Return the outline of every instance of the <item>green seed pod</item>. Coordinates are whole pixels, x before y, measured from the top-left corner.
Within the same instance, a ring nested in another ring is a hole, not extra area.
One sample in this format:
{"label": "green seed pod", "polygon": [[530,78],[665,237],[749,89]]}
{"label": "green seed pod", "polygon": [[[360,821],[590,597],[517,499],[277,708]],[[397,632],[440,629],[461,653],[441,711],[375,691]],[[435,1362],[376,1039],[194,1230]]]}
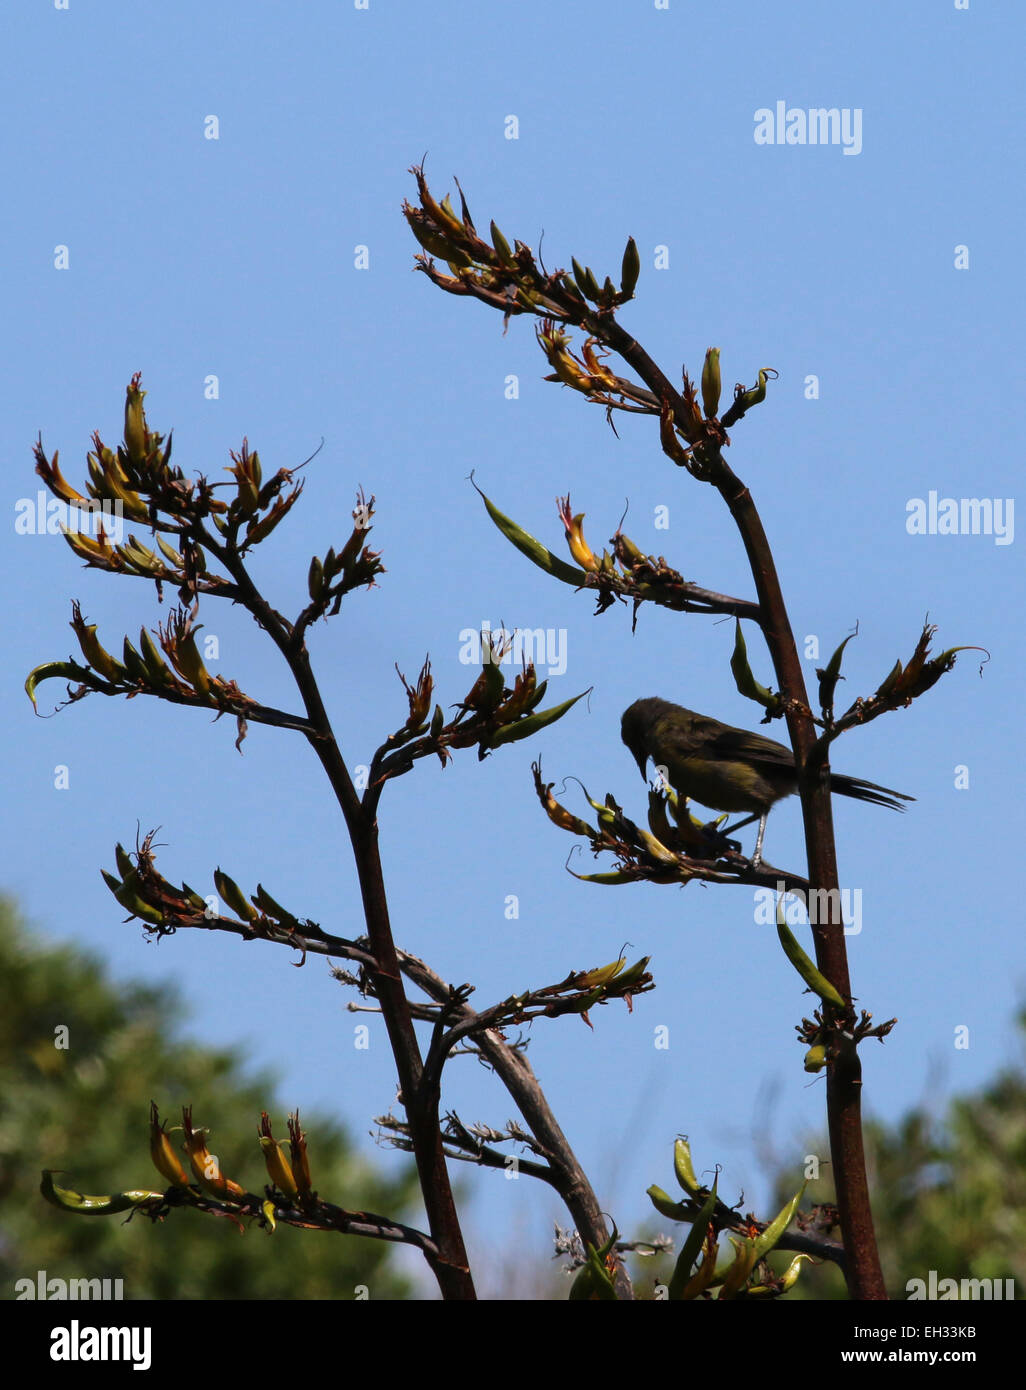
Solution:
{"label": "green seed pod", "polygon": [[550,551],[535,538],[499,511],[485,494],[478,489],[490,517],[505,537],[523,554],[545,572],[576,588],[580,587],[584,577],[580,569],[570,565]]}
{"label": "green seed pod", "polygon": [[783,914],[782,901],[777,906],[777,929],[780,942],[786,955],[799,974],[812,991],[819,995],[822,1000],[841,1010],[847,1007],[844,1000],[837,989],[818,969],[811,959],[805,952],[787,926]]}
{"label": "green seed pod", "polygon": [[807,1051],[804,1058],[804,1070],[809,1073],[816,1073],[824,1069],[827,1064],[827,1048],[822,1044],[816,1044]]}
{"label": "green seed pod", "polygon": [[639,983],[644,975],[651,957],[645,956],[624,970],[616,978],[617,991],[622,992]]}
{"label": "green seed pod", "polygon": [[887,695],[897,683],[902,674],[903,670],[902,662],[899,659],[879,687],[875,693],[877,698]]}
{"label": "green seed pod", "polygon": [[573,274],[579,288],[586,298],[594,302],[599,298],[600,291],[596,280],[590,268],[580,266],[576,259],[572,258]]}
{"label": "green seed pod", "polygon": [[148,630],[143,627],[140,632],[140,647],[148,679],[154,685],[159,687],[169,683],[172,678],[170,670],[164,661]]}
{"label": "green seed pod", "polygon": [[758,383],[755,387],[746,389],[740,384],[735,387],[735,399],[723,418],[723,426],[728,427],[743,417],[752,406],[765,400],[767,380],[776,378],[778,374],[774,369],[760,369],[758,373]]}
{"label": "green seed pod", "polygon": [[118,552],[130,567],[142,574],[166,577],[167,572],[165,567],[158,558],[154,551],[142,545],[134,535],[130,535],[127,542],[118,548]]}
{"label": "green seed pod", "polygon": [[506,239],[493,219],[490,224],[491,240],[497,256],[504,268],[513,270],[517,269],[517,263]]}
{"label": "green seed pod", "polygon": [[781,1278],[779,1293],[784,1293],[790,1290],[796,1282],[800,1274],[801,1266],[804,1261],[815,1262],[810,1254],[801,1253],[796,1255]]}
{"label": "green seed pod", "polygon": [[692,1209],[688,1203],[675,1201],[662,1189],[656,1185],[652,1185],[646,1191],[656,1210],[663,1216],[676,1221],[686,1221],[691,1219],[688,1213]]}
{"label": "green seed pod", "polygon": [[544,697],[547,690],[547,679],[540,683],[528,697],[525,708],[529,711],[535,709]]}
{"label": "green seed pod", "polygon": [[587,691],[547,710],[528,715],[512,724],[500,728],[492,737],[488,744],[489,749],[493,748],[528,737],[561,718]]}
{"label": "green seed pod", "polygon": [[266,915],[280,922],[294,922],[298,919],[273,898],[259,883],[252,902]]}
{"label": "green seed pod", "polygon": [[136,890],[138,876],[134,870],[122,882],[106,871],[101,869],[102,877],[120,905],[126,909],[130,914],[154,925],[163,923],[166,919],[166,914],[155,908],[141,898]]}
{"label": "green seed pod", "polygon": [[64,1211],[80,1215],[112,1215],[131,1210],[149,1203],[163,1203],[165,1194],[146,1190],[136,1190],[101,1196],[84,1195],[69,1189],[58,1187],[53,1181],[52,1170],[43,1170],[40,1190],[43,1197],[53,1205]]}
{"label": "green seed pod", "polygon": [[633,540],[620,531],[611,540],[617,557],[624,568],[630,570],[647,561],[647,557],[636,544]]}
{"label": "green seed pod", "polygon": [[176,550],[164,541],[162,537],[158,536],[157,541],[158,545],[165,556],[175,568],[180,569],[184,563],[183,556]]}
{"label": "green seed pod", "polygon": [[123,640],[123,663],[130,679],[149,684],[145,663],[139,653],[126,636]]}
{"label": "green seed pod", "polygon": [[577,874],[570,870],[573,876],[581,881],[607,885],[616,885],[636,882],[635,877],[623,871],[615,871],[591,874]]}
{"label": "green seed pod", "polygon": [[197,911],[205,913],[208,905],[205,899],[183,881],[182,888],[182,894],[192,907]]}
{"label": "green seed pod", "polygon": [[253,922],[260,916],[259,912],[246,898],[237,884],[218,868],[214,872],[215,885],[220,896],[227,906],[248,922]]}
{"label": "green seed pod", "polygon": [[32,670],[25,682],[25,690],[38,714],[36,688],[45,680],[59,677],[88,683],[93,677],[89,670],[72,661],[53,661],[43,663]]}
{"label": "green seed pod", "polygon": [[775,1246],[795,1216],[807,1185],[807,1180],[791,1200],[790,1199],[766,1228],[755,1240],[753,1245],[756,1262],[766,1256]]}
{"label": "green seed pod", "polygon": [[575,983],[578,988],[589,989],[610,983],[620,975],[626,963],[626,957],[621,957],[605,966],[592,969],[577,976]]}
{"label": "green seed pod", "polygon": [[461,251],[439,232],[419,221],[408,218],[409,226],[415,237],[421,245],[430,255],[439,257],[447,262],[452,261],[468,266],[471,264],[470,258]]}
{"label": "green seed pod", "polygon": [[744,696],[757,702],[767,709],[772,711],[779,708],[779,698],[756,680],[749,664],[746,645],[741,626],[740,620],[736,618],[735,648],[731,658],[730,665],[738,691]]}
{"label": "green seed pod", "polygon": [[706,354],[702,373],[701,384],[704,411],[707,418],[712,419],[717,416],[721,391],[720,352],[719,348],[709,348]]}
{"label": "green seed pod", "polygon": [[816,671],[819,682],[819,702],[824,716],[832,712],[836,684],[841,677],[840,673],[844,650],[847,644],[856,634],[851,632],[836,649],[826,667]]}
{"label": "green seed pod", "polygon": [[651,857],[659,863],[672,867],[677,867],[679,861],[677,855],[670,850],[657,839],[655,835],[641,827],[638,827],[638,834],[640,841]]}
{"label": "green seed pod", "polygon": [[624,299],[632,298],[640,275],[640,257],[637,246],[633,237],[629,237],[623,254],[621,270],[621,293]]}
{"label": "green seed pod", "polygon": [[694,1169],[688,1140],[679,1137],[675,1142],[674,1149],[674,1164],[675,1174],[679,1183],[683,1189],[693,1196],[697,1195],[703,1190]]}

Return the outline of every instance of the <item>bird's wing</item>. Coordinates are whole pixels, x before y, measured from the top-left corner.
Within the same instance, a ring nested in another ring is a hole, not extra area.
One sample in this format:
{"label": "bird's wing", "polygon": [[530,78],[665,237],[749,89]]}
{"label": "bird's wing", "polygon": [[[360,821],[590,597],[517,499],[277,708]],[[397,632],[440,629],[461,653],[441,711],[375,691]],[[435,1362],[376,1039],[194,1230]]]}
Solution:
{"label": "bird's wing", "polygon": [[794,758],[792,750],[777,742],[750,731],[727,726],[715,737],[709,740],[708,756],[715,758],[742,757],[757,765],[761,763],[778,767],[794,768]]}

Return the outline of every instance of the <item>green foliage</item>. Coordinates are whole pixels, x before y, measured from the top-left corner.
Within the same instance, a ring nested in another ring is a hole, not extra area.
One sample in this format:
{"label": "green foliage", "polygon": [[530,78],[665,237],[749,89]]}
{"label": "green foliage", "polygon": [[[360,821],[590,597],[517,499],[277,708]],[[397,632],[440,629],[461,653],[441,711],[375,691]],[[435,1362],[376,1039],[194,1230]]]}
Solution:
{"label": "green foliage", "polygon": [[[390,1267],[386,1242],[279,1226],[271,1236],[254,1224],[242,1234],[231,1221],[178,1209],[162,1222],[114,1216],[87,1220],[58,1212],[38,1192],[42,1168],[62,1170],[56,1181],[86,1193],[165,1186],[149,1159],[149,1100],[174,1124],[183,1104],[192,1103],[197,1122],[206,1126],[224,1172],[258,1193],[268,1181],[256,1135],[261,1110],[269,1110],[277,1132],[284,1137],[286,1103],[277,1100],[272,1078],[245,1068],[238,1050],[214,1050],[183,1040],[179,1030],[182,1009],[167,987],[114,986],[99,964],[74,947],[53,947],[33,939],[9,905],[0,901],[0,1057],[4,1058],[0,1103],[0,1286],[6,1299],[15,1297],[14,1282],[45,1270],[48,1278],[123,1278],[125,1299],[350,1299],[364,1285],[373,1299],[402,1298],[409,1287]],[[354,1153],[343,1130],[329,1118],[303,1113],[315,1186],[328,1201],[400,1219],[415,1190],[411,1169],[389,1182]],[[67,1048],[55,1046],[55,1029],[67,1027]]]}
{"label": "green foliage", "polygon": [[[892,1298],[905,1298],[908,1280],[927,1280],[932,1269],[939,1279],[1013,1279],[1019,1298],[1026,1287],[1026,1059],[1020,1058],[1018,1065],[1003,1070],[978,1093],[954,1097],[941,1117],[918,1107],[890,1126],[872,1120],[864,1127],[875,1225],[887,1286]],[[843,1282],[835,1270],[808,1266],[791,1298],[846,1298]],[[817,1201],[833,1200],[826,1167],[823,1181],[809,1185],[807,1196],[815,1192]],[[825,1142],[808,1147],[807,1152],[825,1152]],[[1026,1012],[1018,1020],[1026,1043]]]}
{"label": "green foliage", "polygon": [[[888,1290],[892,1299],[905,1299],[909,1280],[928,1280],[931,1269],[941,1279],[1013,1280],[1017,1298],[1026,1287],[1026,1055],[1015,1066],[1003,1070],[978,1093],[953,1098],[941,1116],[917,1107],[891,1125],[869,1120],[864,1127],[875,1231]],[[844,1278],[835,1264],[808,1262],[786,1300],[848,1300]],[[654,1284],[670,1282],[675,1253],[631,1261],[637,1297],[649,1297]],[[835,1201],[827,1163],[822,1163],[820,1178],[807,1186],[800,1210]],[[790,1147],[804,1154],[828,1154],[826,1138],[815,1138]],[[776,1182],[776,1200],[783,1201],[794,1191],[793,1168]],[[774,1271],[781,1274],[792,1256],[778,1250],[769,1259]],[[652,1239],[658,1231],[678,1237],[677,1228],[647,1225],[645,1236]],[[1026,1054],[1026,1010],[1018,1019]],[[839,1240],[836,1228],[829,1238]]]}

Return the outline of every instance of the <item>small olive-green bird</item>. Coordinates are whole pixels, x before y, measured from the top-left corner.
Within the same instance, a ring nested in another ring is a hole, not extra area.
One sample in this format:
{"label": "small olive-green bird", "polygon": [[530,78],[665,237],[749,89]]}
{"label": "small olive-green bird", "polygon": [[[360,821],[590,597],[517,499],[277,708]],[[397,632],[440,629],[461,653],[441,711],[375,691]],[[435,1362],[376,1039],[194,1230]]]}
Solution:
{"label": "small olive-green bird", "polygon": [[[754,860],[759,862],[767,812],[773,804],[797,791],[797,773],[792,749],[754,732],[729,726],[663,699],[653,697],[636,701],[622,714],[621,738],[636,760],[643,779],[648,758],[665,769],[669,781],[677,794],[724,813],[746,812],[761,820]],[[830,791],[897,810],[905,810],[901,802],[915,799],[867,781],[832,772],[830,779]]]}

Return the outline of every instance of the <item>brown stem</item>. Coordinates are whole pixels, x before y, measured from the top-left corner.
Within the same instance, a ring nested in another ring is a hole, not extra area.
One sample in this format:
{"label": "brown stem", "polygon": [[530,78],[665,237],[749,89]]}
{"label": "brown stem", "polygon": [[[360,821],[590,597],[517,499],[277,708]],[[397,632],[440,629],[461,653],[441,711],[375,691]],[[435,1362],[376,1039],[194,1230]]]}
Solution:
{"label": "brown stem", "polygon": [[[508,1047],[494,1034],[484,1034],[477,1041],[483,1055],[487,1057],[506,1086],[536,1138],[544,1145],[550,1162],[558,1176],[558,1190],[582,1238],[598,1249],[608,1240],[606,1220],[590,1182],[559,1125],[526,1057],[520,1052]],[[630,1280],[624,1265],[619,1260],[613,1275],[614,1286],[620,1299],[633,1299]]]}
{"label": "brown stem", "polygon": [[[552,1171],[551,1182],[562,1198],[582,1239],[600,1249],[609,1239],[606,1219],[594,1190],[558,1122],[524,1052],[507,1044],[498,1032],[489,1030],[475,1036],[474,1042],[506,1088],[545,1154]],[[443,1003],[449,999],[449,986],[422,961],[404,954],[401,968],[425,993]],[[634,1298],[629,1277],[623,1263],[619,1261],[613,1279],[619,1298],[627,1300]],[[472,1019],[476,1012],[464,1003],[459,1010],[461,1018]]]}
{"label": "brown stem", "polygon": [[390,923],[379,852],[376,822],[368,824],[361,811],[358,826],[349,825],[370,941],[377,965],[374,975],[375,991],[382,1010],[398,1070],[403,1103],[409,1121],[420,1182],[428,1215],[430,1233],[438,1248],[437,1259],[428,1257],[445,1299],[471,1300],[476,1297],[446,1164],[439,1120],[439,1090],[437,1084],[424,1085],[423,1063],[401,977]]}
{"label": "brown stem", "polygon": [[[709,475],[726,503],[738,527],[755,582],[764,633],[780,689],[786,701],[785,712],[797,766],[811,886],[827,890],[828,920],[812,923],[818,967],[847,1000],[852,998],[838,891],[838,881],[828,769],[824,764],[809,778],[805,768],[817,739],[798,653],[767,537],[749,490],[718,455]],[[861,1126],[861,1066],[854,1043],[846,1045],[827,1071],[828,1125],[850,1296],[861,1301],[887,1299],[874,1233]],[[642,348],[616,322],[610,322],[604,337],[661,399],[667,399],[676,412],[680,398]],[[846,1025],[855,1021],[850,1004],[844,1016]]]}
{"label": "brown stem", "polygon": [[[738,526],[750,562],[763,614],[762,625],[780,688],[787,702],[786,716],[798,770],[810,885],[827,890],[828,920],[812,922],[818,967],[846,999],[852,998],[841,913],[828,767],[821,766],[814,777],[806,777],[806,764],[817,740],[797,650],[768,542],[750,493],[725,464],[716,484]],[[846,1262],[846,1277],[852,1299],[884,1301],[887,1297],[874,1231],[861,1124],[861,1067],[855,1043],[847,1043],[827,1073],[827,1111],[832,1163]],[[854,1023],[855,1012],[850,1005],[843,1015],[846,1026]]]}
{"label": "brown stem", "polygon": [[403,986],[391,930],[379,852],[376,820],[363,809],[336,741],[304,645],[297,649],[287,625],[257,590],[233,545],[222,546],[208,534],[205,539],[240,587],[240,600],[279,648],[288,663],[304,703],[311,728],[306,735],[327,776],[343,815],[352,845],[375,966],[372,973],[397,1068],[402,1099],[408,1118],[421,1189],[434,1248],[424,1252],[446,1300],[472,1300],[476,1297],[442,1145],[437,1086],[423,1087],[423,1064],[408,1001]]}

